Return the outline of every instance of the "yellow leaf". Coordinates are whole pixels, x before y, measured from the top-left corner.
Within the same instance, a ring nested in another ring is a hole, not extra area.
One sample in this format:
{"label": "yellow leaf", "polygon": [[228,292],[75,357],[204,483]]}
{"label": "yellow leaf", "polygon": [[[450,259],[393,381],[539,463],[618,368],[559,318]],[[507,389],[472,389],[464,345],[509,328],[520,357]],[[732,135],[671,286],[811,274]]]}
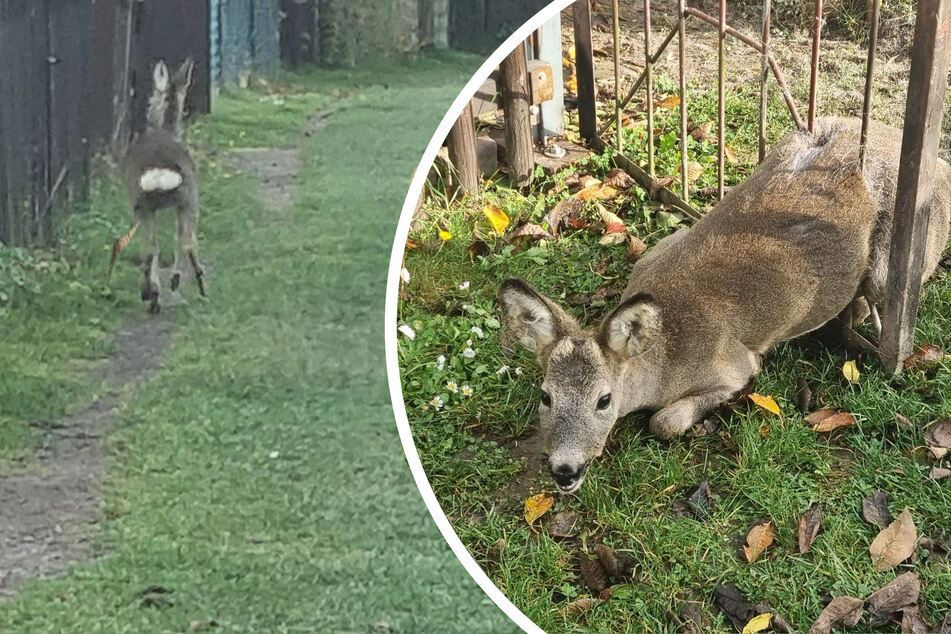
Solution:
{"label": "yellow leaf", "polygon": [[525,519],[529,525],[533,524],[536,520],[542,516],[552,508],[554,501],[553,497],[544,493],[540,493],[525,500],[525,506],[524,515]]}
{"label": "yellow leaf", "polygon": [[573,60],[576,58],[576,53],[574,44],[568,47],[568,57]]}
{"label": "yellow leaf", "polygon": [[498,235],[501,235],[509,224],[510,220],[508,216],[500,208],[493,204],[488,203],[483,206],[483,212],[491,224],[493,228]]}
{"label": "yellow leaf", "polygon": [[566,83],[567,90],[573,94],[577,94],[578,88],[578,81],[576,75],[571,75],[571,76]]}
{"label": "yellow leaf", "polygon": [[750,620],[742,630],[742,634],[755,634],[764,630],[770,626],[772,613],[768,612],[760,614]]}
{"label": "yellow leaf", "polygon": [[851,383],[858,383],[860,377],[860,373],[854,360],[851,360],[844,363],[842,367],[842,372],[845,378]]}
{"label": "yellow leaf", "polygon": [[439,232],[439,236],[443,241],[447,241],[451,239],[453,235],[449,232],[444,230],[440,230]]}
{"label": "yellow leaf", "polygon": [[663,108],[667,109],[677,107],[681,102],[681,98],[677,95],[672,95],[654,103],[656,107]]}
{"label": "yellow leaf", "polygon": [[754,393],[749,394],[749,398],[757,405],[762,408],[778,416],[781,416],[781,412],[779,406],[771,396],[764,396],[754,392]]}
{"label": "yellow leaf", "polygon": [[109,266],[106,285],[109,284],[115,261],[119,254],[127,247],[135,233],[139,225],[138,221],[127,234],[116,240],[113,246],[111,259]]}

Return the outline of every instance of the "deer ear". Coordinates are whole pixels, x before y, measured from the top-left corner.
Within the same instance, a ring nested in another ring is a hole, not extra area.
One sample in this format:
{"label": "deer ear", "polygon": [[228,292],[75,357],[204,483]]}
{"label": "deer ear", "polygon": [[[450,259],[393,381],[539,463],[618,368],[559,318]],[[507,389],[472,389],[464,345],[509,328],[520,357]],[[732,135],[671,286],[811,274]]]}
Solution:
{"label": "deer ear", "polygon": [[655,343],[661,329],[662,320],[660,310],[651,296],[646,294],[637,294],[627,299],[613,311],[603,322],[600,335],[601,343],[620,356],[626,358],[638,356],[650,349]]}
{"label": "deer ear", "polygon": [[176,71],[174,78],[174,83],[180,88],[187,90],[192,80],[194,65],[194,60],[191,58],[187,58]]}
{"label": "deer ear", "polygon": [[155,90],[160,91],[164,91],[168,88],[169,82],[169,76],[168,69],[164,61],[165,60],[160,60],[154,65],[153,78],[153,85]]}
{"label": "deer ear", "polygon": [[544,297],[524,280],[517,278],[509,278],[503,282],[500,292],[500,302],[503,320],[503,342],[515,340],[521,343],[524,347],[540,356],[547,347],[573,329],[574,321],[562,310]]}

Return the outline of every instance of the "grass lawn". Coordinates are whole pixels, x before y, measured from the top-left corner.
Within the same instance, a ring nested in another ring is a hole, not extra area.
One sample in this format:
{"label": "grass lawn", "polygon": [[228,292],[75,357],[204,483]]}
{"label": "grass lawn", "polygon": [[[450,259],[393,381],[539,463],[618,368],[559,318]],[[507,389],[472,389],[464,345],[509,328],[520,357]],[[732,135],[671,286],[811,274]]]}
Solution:
{"label": "grass lawn", "polygon": [[[424,508],[403,457],[390,406],[382,363],[382,319],[386,262],[401,203],[417,159],[460,86],[479,64],[474,57],[446,54],[352,72],[312,72],[287,76],[269,89],[220,97],[214,112],[189,131],[202,171],[200,250],[209,267],[210,301],[197,301],[193,285],[184,289],[190,303],[165,309],[159,318],[173,322],[176,336],[158,374],[137,388],[104,440],[112,461],[105,483],[106,517],[93,536],[102,557],[74,565],[58,578],[27,583],[17,597],[0,604],[0,632],[185,632],[192,621],[215,619],[221,632],[511,632],[515,627],[488,601],[449,551]],[[103,386],[88,370],[109,354],[109,335],[125,321],[151,319],[138,299],[137,243],[120,257],[111,295],[101,292],[112,240],[129,228],[126,201],[107,174],[95,183],[92,203],[71,218],[59,247],[46,253],[0,250],[0,368],[0,458],[8,463],[26,458],[43,438],[40,427],[95,399]],[[251,180],[226,168],[220,152],[231,147],[292,144],[310,115],[322,109],[333,112],[323,128],[303,140],[299,199],[289,214],[279,218],[262,207]],[[143,607],[138,594],[153,584],[173,591],[171,608]]]}
{"label": "grass lawn", "polygon": [[[603,179],[612,166],[609,154],[549,176],[539,171],[530,192],[510,190],[503,177],[486,182],[479,200],[429,196],[411,231],[405,266],[411,278],[400,290],[399,321],[415,330],[415,339],[399,336],[398,351],[407,413],[430,483],[459,536],[502,591],[541,628],[554,632],[680,632],[679,618],[686,601],[700,601],[705,631],[735,631],[713,602],[716,584],[734,582],[752,603],[766,603],[799,631],[806,631],[832,595],[864,598],[907,569],[920,573],[927,618],[936,625],[951,611],[951,565],[920,547],[915,561],[888,572],[875,572],[868,547],[880,530],[863,519],[861,499],[879,489],[890,493],[893,516],[909,506],[920,536],[951,541],[951,480],[935,481],[929,475],[932,466],[948,466],[926,456],[923,428],[951,414],[951,368],[946,363],[893,380],[883,374],[875,360],[864,358],[858,384],[847,384],[840,372],[847,352],[814,336],[781,345],[767,358],[754,390],[777,400],[782,417],[740,402],[736,412],[712,416],[710,425],[667,443],[658,441],[646,431],[647,414],[634,414],[621,420],[577,495],[556,497],[553,509],[530,528],[523,516],[525,499],[536,493],[554,493],[555,487],[542,464],[542,446],[533,438],[541,376],[532,353],[500,347],[497,290],[506,276],[522,276],[589,326],[598,323],[624,287],[631,266],[625,245],[599,244],[603,231],[595,198],[587,200],[578,220],[591,228],[564,231],[555,239],[537,242],[509,240],[493,231],[482,205],[495,204],[511,218],[507,233],[524,221],[546,226],[545,215],[560,201],[575,195],[565,184],[577,174]],[[755,166],[758,92],[739,88],[728,91],[728,142],[738,158],[727,169],[727,184],[739,182]],[[593,555],[599,543],[630,554],[637,564],[632,576],[614,582],[611,598],[587,610],[568,608],[577,599],[595,596],[580,572],[579,560]],[[633,190],[602,204],[622,217],[630,232],[651,245],[682,223]],[[951,351],[951,276],[941,269],[924,297],[916,339]],[[810,381],[825,405],[854,413],[857,425],[828,434],[811,431],[794,405],[800,377]],[[658,108],[658,175],[678,173],[677,110]],[[751,565],[735,554],[754,520],[768,518],[775,527],[776,541]],[[696,124],[715,120],[715,82],[693,84],[690,118]],[[798,554],[798,518],[816,503],[822,506],[822,529],[808,554]],[[715,183],[715,139],[690,141],[690,154],[704,168],[693,191]],[[705,479],[712,489],[713,505],[705,518],[685,510],[688,494]],[[625,130],[627,155],[643,160],[644,127],[632,124]],[[553,518],[568,511],[578,516],[569,536],[554,537]],[[775,143],[784,130],[781,104],[773,101],[769,139]],[[671,90],[669,78],[661,78],[658,99]],[[701,207],[712,200],[698,195],[692,200]],[[837,104],[826,103],[821,113],[833,114]],[[881,631],[899,631],[898,625],[885,623]],[[908,426],[895,421],[899,413],[909,420]]]}

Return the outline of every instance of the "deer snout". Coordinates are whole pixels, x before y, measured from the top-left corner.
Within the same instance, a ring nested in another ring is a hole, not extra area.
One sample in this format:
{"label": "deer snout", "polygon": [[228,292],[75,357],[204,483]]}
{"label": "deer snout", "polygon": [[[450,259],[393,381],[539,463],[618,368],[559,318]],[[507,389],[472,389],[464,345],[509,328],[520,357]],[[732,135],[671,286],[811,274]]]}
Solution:
{"label": "deer snout", "polygon": [[563,462],[558,462],[549,459],[549,470],[552,477],[559,488],[566,493],[571,493],[579,488],[583,480],[588,465],[583,463],[581,464],[574,464]]}

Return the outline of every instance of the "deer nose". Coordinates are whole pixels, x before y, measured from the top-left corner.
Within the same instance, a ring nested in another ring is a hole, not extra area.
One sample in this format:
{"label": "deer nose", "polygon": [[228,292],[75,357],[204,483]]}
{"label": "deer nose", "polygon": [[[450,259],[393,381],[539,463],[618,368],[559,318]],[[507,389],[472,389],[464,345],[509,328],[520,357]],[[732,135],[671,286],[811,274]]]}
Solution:
{"label": "deer nose", "polygon": [[577,482],[583,474],[585,467],[577,467],[567,464],[555,465],[550,463],[549,466],[551,476],[559,487],[568,488]]}

